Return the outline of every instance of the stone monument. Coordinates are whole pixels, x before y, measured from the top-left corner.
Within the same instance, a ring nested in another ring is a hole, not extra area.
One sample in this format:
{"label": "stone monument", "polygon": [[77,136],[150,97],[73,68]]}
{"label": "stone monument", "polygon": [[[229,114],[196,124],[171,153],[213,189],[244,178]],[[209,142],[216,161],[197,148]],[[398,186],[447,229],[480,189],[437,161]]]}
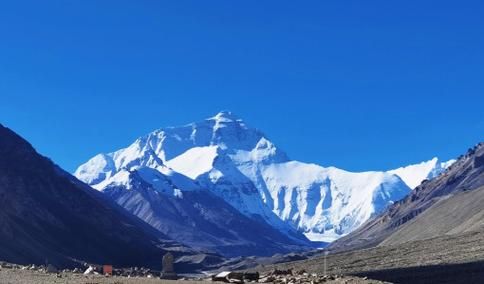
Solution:
{"label": "stone monument", "polygon": [[174,269],[174,258],[172,254],[168,252],[163,256],[162,263],[162,269],[161,278],[164,279],[174,280],[178,279],[178,277]]}

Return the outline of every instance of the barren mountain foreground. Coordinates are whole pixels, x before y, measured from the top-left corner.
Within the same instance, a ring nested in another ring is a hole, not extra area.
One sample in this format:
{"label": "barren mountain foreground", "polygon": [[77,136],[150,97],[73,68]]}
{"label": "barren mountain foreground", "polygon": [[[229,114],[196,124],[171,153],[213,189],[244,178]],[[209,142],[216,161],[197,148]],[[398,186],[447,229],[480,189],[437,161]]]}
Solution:
{"label": "barren mountain foreground", "polygon": [[325,271],[329,274],[335,274],[352,275],[385,281],[392,283],[482,283],[484,276],[484,231],[475,231],[457,235],[447,235],[431,239],[408,242],[403,244],[383,246],[355,251],[331,254],[326,257],[322,256],[300,261],[279,264],[272,266],[258,267],[262,270],[268,271],[275,268],[280,269],[304,269],[310,273],[321,273]]}
{"label": "barren mountain foreground", "polygon": [[[245,282],[298,284],[303,283],[479,283],[484,277],[484,232],[477,231],[459,235],[445,236],[427,240],[410,242],[398,245],[384,246],[356,251],[331,254],[327,256],[321,255],[306,260],[270,265],[261,265],[248,271],[261,273],[258,281],[245,281]],[[217,272],[204,275],[185,277],[175,281],[159,279],[158,274],[131,277],[121,276],[108,277],[100,275],[85,275],[71,272],[47,273],[41,270],[34,270],[21,266],[4,264],[0,270],[0,283],[74,283],[90,284],[184,283],[216,283],[209,277]],[[231,283],[242,283],[233,279]]]}
{"label": "barren mountain foreground", "polygon": [[[66,272],[55,274],[51,274],[43,272],[23,269],[3,268],[0,271],[0,283],[5,284],[15,284],[19,283],[26,284],[48,284],[55,283],[62,284],[66,283],[77,284],[155,284],[157,283],[172,284],[181,283],[179,284],[204,283],[224,283],[212,281],[210,278],[199,278],[191,280],[164,280],[157,278],[116,276],[108,277],[100,275],[85,275],[78,273]],[[329,276],[325,278],[321,277],[321,280],[315,280],[316,278],[312,276],[307,276],[314,279],[312,281],[307,279],[303,276],[298,277],[298,280],[291,282],[286,281],[289,277],[284,275],[275,280],[267,283],[347,283],[362,284],[373,283],[378,284],[387,282],[375,281],[353,276]]]}

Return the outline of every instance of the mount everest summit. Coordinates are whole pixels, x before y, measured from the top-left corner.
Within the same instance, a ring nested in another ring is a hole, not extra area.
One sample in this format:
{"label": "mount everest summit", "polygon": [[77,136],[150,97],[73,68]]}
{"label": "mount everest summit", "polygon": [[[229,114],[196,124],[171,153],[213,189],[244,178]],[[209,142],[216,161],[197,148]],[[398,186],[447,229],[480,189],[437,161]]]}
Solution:
{"label": "mount everest summit", "polygon": [[80,180],[104,193],[126,209],[170,237],[193,247],[213,250],[226,255],[268,255],[278,252],[287,252],[314,246],[311,241],[331,242],[351,232],[394,202],[403,198],[422,181],[436,176],[447,168],[453,161],[442,163],[435,158],[430,161],[385,172],[378,171],[355,173],[332,167],[324,167],[292,160],[259,130],[249,127],[240,119],[229,112],[222,112],[211,118],[179,127],[171,127],[160,129],[138,139],[128,147],[108,154],[99,154],[78,168],[74,175]]}

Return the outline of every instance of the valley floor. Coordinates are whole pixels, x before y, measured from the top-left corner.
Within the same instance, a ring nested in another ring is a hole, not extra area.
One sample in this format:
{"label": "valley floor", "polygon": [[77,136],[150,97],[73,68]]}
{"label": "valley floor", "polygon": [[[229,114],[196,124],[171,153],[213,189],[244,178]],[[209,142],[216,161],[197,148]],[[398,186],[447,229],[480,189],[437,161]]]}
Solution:
{"label": "valley floor", "polygon": [[[459,235],[441,237],[427,240],[411,242],[399,245],[379,247],[357,251],[331,254],[326,257],[326,271],[330,274],[339,274],[365,276],[369,278],[398,283],[480,283],[484,277],[484,232],[472,232]],[[325,269],[325,256],[320,256],[312,259],[255,268],[256,270],[289,269],[304,269],[311,273],[323,273]]]}
{"label": "valley floor", "polygon": [[[319,283],[383,283],[372,279],[394,283],[480,283],[484,277],[484,232],[471,232],[464,234],[447,236],[421,241],[416,241],[398,245],[379,247],[357,251],[331,254],[327,257],[319,256],[305,260],[274,265],[266,265],[252,269],[264,274],[277,269],[282,270],[293,269],[293,271],[304,270],[310,274],[346,275],[333,280],[329,280]],[[28,284],[44,283],[101,284],[133,284],[180,283],[184,284],[199,283],[214,283],[211,281],[204,280],[198,281],[194,280],[172,281],[149,278],[105,277],[97,275],[86,276],[72,273],[48,274],[38,271],[7,268],[0,268],[0,283],[5,284],[23,283]],[[284,283],[284,277],[278,279],[273,283]],[[304,283],[304,279],[296,283]]]}

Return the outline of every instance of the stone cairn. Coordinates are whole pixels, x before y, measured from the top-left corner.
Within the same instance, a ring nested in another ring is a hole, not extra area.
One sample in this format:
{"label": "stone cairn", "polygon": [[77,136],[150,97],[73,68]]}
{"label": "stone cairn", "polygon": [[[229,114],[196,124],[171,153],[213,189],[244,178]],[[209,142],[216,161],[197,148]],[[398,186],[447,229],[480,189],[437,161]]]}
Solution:
{"label": "stone cairn", "polygon": [[162,268],[161,279],[175,280],[179,278],[178,277],[174,269],[174,257],[171,253],[167,253],[163,256],[162,263]]}

